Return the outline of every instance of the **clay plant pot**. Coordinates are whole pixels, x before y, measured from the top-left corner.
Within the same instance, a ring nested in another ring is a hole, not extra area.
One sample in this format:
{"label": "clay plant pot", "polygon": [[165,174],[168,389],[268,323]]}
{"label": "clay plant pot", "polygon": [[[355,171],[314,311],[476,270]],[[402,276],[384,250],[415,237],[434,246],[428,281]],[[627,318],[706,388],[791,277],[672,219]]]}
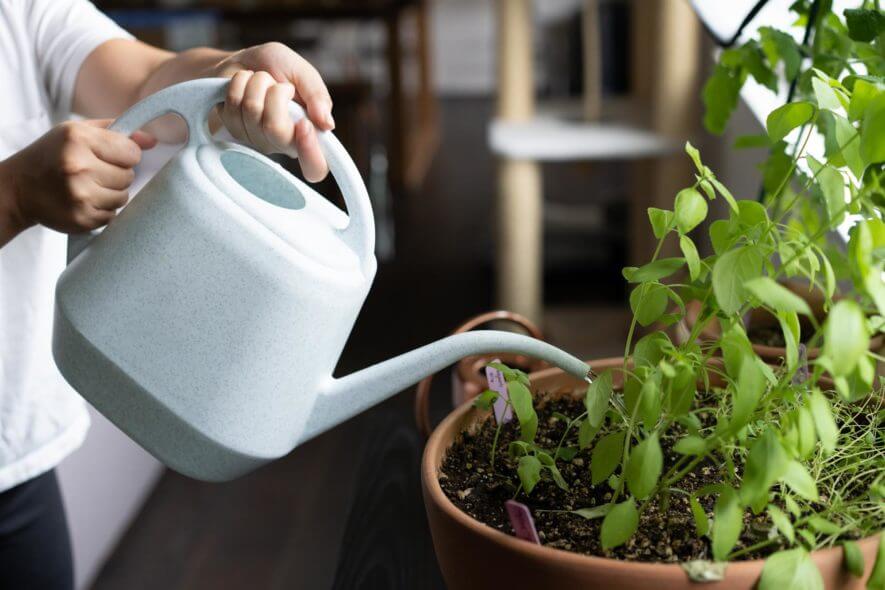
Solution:
{"label": "clay plant pot", "polygon": [[[466,357],[455,365],[452,375],[452,406],[457,407],[474,398],[489,387],[484,371],[487,363],[498,360],[510,367],[522,370],[528,373],[539,371],[550,366],[545,362],[522,355],[510,353],[497,353]],[[545,340],[542,331],[532,322],[520,314],[502,310],[497,310],[484,313],[471,318],[456,328],[451,334],[463,333],[493,322],[514,325],[536,339]],[[416,421],[420,430],[425,438],[430,435],[431,429],[429,418],[429,395],[433,374],[420,381],[416,389],[416,400],[415,405]]]}
{"label": "clay plant pot", "polygon": [[[470,428],[489,416],[465,403],[450,414],[435,430],[427,442],[422,461],[422,489],[436,555],[448,588],[454,590],[504,588],[508,590],[576,588],[616,590],[749,590],[755,587],[764,564],[762,560],[735,562],[727,567],[724,581],[701,584],[690,581],[681,567],[675,564],[631,562],[578,554],[523,541],[475,520],[457,508],[442,491],[438,481],[440,469],[445,453],[462,431]],[[813,557],[829,590],[862,590],[874,564],[878,540],[875,535],[859,542],[866,566],[864,579],[852,577],[843,566],[843,552],[840,546],[815,552]],[[553,368],[531,375],[533,390],[553,394],[570,395],[583,389],[582,384],[558,369]],[[620,365],[623,361],[617,358],[589,362],[596,371]]]}
{"label": "clay plant pot", "polygon": [[[782,285],[807,302],[819,322],[823,322],[826,317],[824,309],[824,298],[819,289],[809,290],[807,285],[797,281],[783,281]],[[700,302],[692,301],[686,304],[686,312],[684,320],[677,326],[677,337],[683,342],[688,338],[697,321],[701,308]],[[752,347],[758,356],[768,363],[774,365],[780,365],[787,354],[784,347],[771,346],[759,343],[752,343]],[[780,330],[777,318],[762,308],[752,309],[749,320],[749,326],[769,328]],[[721,335],[721,327],[717,319],[713,317],[700,332],[699,339],[710,341],[718,339]],[[870,339],[870,351],[879,352],[885,345],[885,338],[880,334]],[[821,352],[819,347],[811,347],[806,350],[808,360],[817,358]],[[800,317],[801,328],[804,334],[811,329],[811,323],[804,318]]]}

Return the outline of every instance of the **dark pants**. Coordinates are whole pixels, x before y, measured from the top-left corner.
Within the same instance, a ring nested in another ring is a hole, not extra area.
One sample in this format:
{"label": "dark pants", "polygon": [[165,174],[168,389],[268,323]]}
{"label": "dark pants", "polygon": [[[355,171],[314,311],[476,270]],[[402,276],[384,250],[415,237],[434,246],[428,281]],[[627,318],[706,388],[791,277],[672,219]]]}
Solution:
{"label": "dark pants", "polygon": [[0,589],[69,590],[73,587],[73,570],[70,540],[63,505],[55,472],[51,471],[0,494]]}

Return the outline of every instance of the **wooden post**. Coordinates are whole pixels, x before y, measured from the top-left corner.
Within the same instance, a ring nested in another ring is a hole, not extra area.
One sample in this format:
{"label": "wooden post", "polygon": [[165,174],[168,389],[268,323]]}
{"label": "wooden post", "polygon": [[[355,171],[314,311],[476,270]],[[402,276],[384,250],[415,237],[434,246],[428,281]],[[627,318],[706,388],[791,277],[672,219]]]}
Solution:
{"label": "wooden post", "polygon": [[[658,0],[650,2],[632,4],[633,67],[634,93],[643,105],[651,129],[682,143],[697,133],[697,122],[702,108],[699,87],[701,50],[700,46],[701,36],[699,23],[689,4],[683,0]],[[682,150],[671,156],[663,156],[651,162],[642,163],[630,217],[630,248],[629,259],[632,265],[646,263],[652,254],[656,241],[651,233],[647,213],[649,206],[672,210],[675,194],[682,188],[691,185],[693,168]],[[669,240],[662,249],[661,256],[678,255],[678,244]]]}
{"label": "wooden post", "polygon": [[395,194],[400,194],[404,187],[404,159],[406,151],[404,136],[405,106],[402,71],[402,52],[400,28],[400,13],[395,11],[386,18],[386,45],[388,76],[387,156],[388,164],[388,181]]}
{"label": "wooden post", "polygon": [[[542,256],[543,213],[541,175],[538,163],[533,161],[503,159],[499,162],[498,181],[497,231],[497,300],[500,307],[519,313],[536,322],[541,322],[543,281]],[[498,78],[497,116],[500,120],[523,121],[530,119],[534,113],[533,43],[533,8],[531,0],[497,0],[498,45],[497,50]]]}
{"label": "wooden post", "polygon": [[602,96],[601,49],[599,11],[598,0],[584,0],[582,19],[583,71],[584,86],[583,91],[584,118],[588,121],[598,120],[601,114]]}

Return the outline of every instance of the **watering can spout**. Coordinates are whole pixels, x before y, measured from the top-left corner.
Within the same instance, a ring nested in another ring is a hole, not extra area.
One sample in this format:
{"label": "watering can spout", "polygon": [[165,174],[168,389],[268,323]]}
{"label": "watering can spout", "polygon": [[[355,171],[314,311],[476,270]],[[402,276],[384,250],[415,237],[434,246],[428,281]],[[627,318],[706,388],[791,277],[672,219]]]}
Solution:
{"label": "watering can spout", "polygon": [[450,336],[344,377],[330,379],[322,390],[299,442],[312,438],[418,382],[425,377],[468,356],[501,352],[521,354],[547,361],[579,379],[587,379],[590,374],[590,367],[579,359],[547,343],[530,337],[508,332],[486,330],[469,332]]}

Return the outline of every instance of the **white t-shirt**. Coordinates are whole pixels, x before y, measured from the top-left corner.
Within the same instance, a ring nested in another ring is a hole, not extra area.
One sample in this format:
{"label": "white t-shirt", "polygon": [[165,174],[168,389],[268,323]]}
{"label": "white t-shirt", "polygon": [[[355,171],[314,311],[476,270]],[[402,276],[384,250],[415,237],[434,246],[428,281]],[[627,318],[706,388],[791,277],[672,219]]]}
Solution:
{"label": "white t-shirt", "polygon": [[[0,249],[0,492],[50,470],[81,444],[90,423],[83,400],[66,384],[56,367],[51,354],[51,341],[55,283],[66,262],[66,236],[39,226],[28,229]],[[86,0],[0,0],[0,161],[25,147],[70,114],[76,77],[85,58],[102,43],[113,38],[132,38]]]}

